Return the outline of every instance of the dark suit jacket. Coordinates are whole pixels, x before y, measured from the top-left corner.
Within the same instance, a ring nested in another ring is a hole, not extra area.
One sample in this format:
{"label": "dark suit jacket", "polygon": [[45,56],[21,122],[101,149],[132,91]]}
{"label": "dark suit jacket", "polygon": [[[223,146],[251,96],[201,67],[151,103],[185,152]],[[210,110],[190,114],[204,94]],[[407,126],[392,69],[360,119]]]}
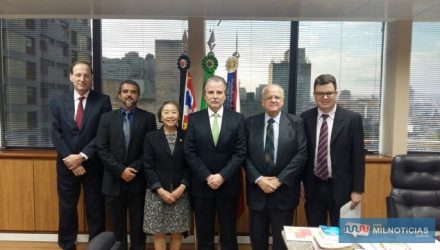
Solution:
{"label": "dark suit jacket", "polygon": [[[246,141],[244,129],[244,115],[232,111],[224,110],[221,128],[217,145],[213,142],[208,114],[208,110],[202,110],[190,115],[188,129],[184,146],[185,156],[192,172],[191,183],[191,194],[198,197],[207,198],[225,198],[227,199],[237,197],[240,191],[240,179],[239,170],[246,156]],[[215,174],[220,173],[226,180],[219,189],[213,190],[207,185],[206,178],[211,174]]]}
{"label": "dark suit jacket", "polygon": [[84,113],[81,130],[78,128],[74,119],[75,108],[73,91],[70,91],[68,94],[54,97],[50,102],[51,116],[51,135],[52,141],[57,152],[57,173],[63,175],[74,175],[65,165],[62,159],[72,154],[77,154],[81,151],[88,156],[88,160],[82,164],[88,173],[94,172],[92,168],[100,168],[102,167],[96,152],[96,136],[100,115],[111,110],[111,106],[110,99],[107,95],[99,94],[91,90],[88,96]]}
{"label": "dark suit jacket", "polygon": [[[359,113],[353,112],[338,106],[336,111],[331,134],[330,151],[331,157],[333,185],[334,198],[337,206],[341,206],[350,200],[350,195],[352,191],[363,193],[364,189],[365,161],[364,140],[364,136],[362,119]],[[301,113],[303,119],[308,143],[308,156],[307,166],[305,169],[303,177],[306,195],[306,200],[313,198],[314,168],[314,163],[316,143],[317,118],[318,114],[317,107]]]}
{"label": "dark suit jacket", "polygon": [[163,127],[158,130],[148,133],[145,139],[144,148],[144,167],[148,188],[151,190],[155,190],[161,187],[168,191],[171,191],[176,188],[181,184],[184,184],[188,189],[190,180],[190,171],[185,159],[183,149],[185,133],[181,130],[179,128],[173,154],[171,153]]}
{"label": "dark suit jacket", "polygon": [[[276,161],[275,165],[270,172],[266,171],[264,156],[264,144],[265,114],[263,113],[246,119],[245,125],[247,140],[247,156],[245,165],[247,181],[247,205],[254,210],[260,211],[265,207],[268,196],[273,197],[276,207],[281,210],[295,209],[299,201],[300,181],[300,175],[306,162],[307,154],[307,147],[303,124],[300,118],[296,116],[282,112],[280,117],[278,147]],[[261,176],[275,176],[282,182],[282,186],[272,194],[268,195],[263,192],[254,181]]]}
{"label": "dark suit jacket", "polygon": [[[144,139],[147,132],[156,130],[156,123],[154,114],[144,110],[137,108],[134,115],[131,123],[130,140],[127,153],[124,140],[122,116],[119,109],[102,115],[99,125],[97,139],[98,152],[104,165],[104,169],[102,191],[105,195],[112,196],[117,196],[120,192],[121,185],[129,185],[129,190],[133,193],[141,193],[145,191],[145,180],[143,168],[143,161],[142,156]],[[127,183],[121,178],[122,171],[128,166],[135,168],[138,172],[136,176],[131,182]]]}

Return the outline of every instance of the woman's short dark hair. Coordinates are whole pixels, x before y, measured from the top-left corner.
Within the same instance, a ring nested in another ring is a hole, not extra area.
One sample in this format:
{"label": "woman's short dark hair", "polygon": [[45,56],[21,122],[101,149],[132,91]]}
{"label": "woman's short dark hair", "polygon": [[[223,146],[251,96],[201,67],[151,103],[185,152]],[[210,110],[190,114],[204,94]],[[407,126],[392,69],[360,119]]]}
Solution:
{"label": "woman's short dark hair", "polygon": [[161,118],[161,114],[165,105],[169,104],[173,104],[177,109],[179,113],[179,117],[180,115],[180,109],[179,105],[176,101],[172,100],[167,100],[166,102],[165,100],[159,108],[157,115],[159,122],[162,122]]}

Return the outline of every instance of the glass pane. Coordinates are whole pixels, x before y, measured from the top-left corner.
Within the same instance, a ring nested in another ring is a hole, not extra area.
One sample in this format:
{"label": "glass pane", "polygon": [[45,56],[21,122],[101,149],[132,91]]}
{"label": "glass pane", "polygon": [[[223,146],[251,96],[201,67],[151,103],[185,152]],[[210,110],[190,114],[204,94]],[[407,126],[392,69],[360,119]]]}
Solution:
{"label": "glass pane", "polygon": [[[284,89],[286,98],[288,92],[288,80],[290,37],[290,21],[241,21],[223,20],[220,22],[216,20],[205,21],[205,38],[207,42],[213,29],[216,45],[213,51],[218,60],[219,65],[215,73],[227,79],[226,61],[236,50],[240,54],[238,70],[238,76],[241,111],[246,117],[263,112],[260,102],[262,86],[271,83],[275,83],[280,84]],[[284,103],[283,111],[287,111],[287,104],[288,102],[287,97]],[[205,54],[209,52],[209,47],[206,46]]]}
{"label": "glass pane", "polygon": [[138,105],[141,108],[156,113],[160,105],[166,100],[172,100],[179,101],[180,83],[180,73],[177,67],[177,60],[182,52],[182,37],[185,30],[187,30],[187,21],[173,20],[104,20],[102,22],[102,49],[103,53],[102,64],[103,93],[108,94],[111,98],[113,108],[120,108],[120,103],[117,97],[119,85],[121,81],[128,79],[136,81],[141,86],[141,93]]}
{"label": "glass pane", "polygon": [[329,73],[336,77],[339,94],[337,103],[341,106],[360,113],[363,119],[365,135],[365,146],[370,151],[378,151],[379,128],[380,116],[381,84],[382,48],[383,27],[382,23],[374,22],[299,22],[298,68],[297,105],[297,114],[316,105],[312,96],[314,79],[321,74]]}
{"label": "glass pane", "polygon": [[50,98],[70,89],[71,84],[69,80],[69,67],[74,60],[89,60],[91,56],[91,49],[86,43],[79,39],[75,41],[74,36],[91,40],[91,25],[89,20],[65,19],[1,19],[0,22],[2,38],[1,42],[2,70],[1,84],[4,91],[1,99],[3,107],[4,141],[3,147],[52,147],[49,132],[48,106]]}
{"label": "glass pane", "polygon": [[407,151],[423,151],[440,152],[440,111],[439,113],[440,101],[439,97],[440,87],[438,80],[440,77],[440,23],[420,23],[413,23],[411,57],[410,90],[410,103],[408,123],[408,140]]}

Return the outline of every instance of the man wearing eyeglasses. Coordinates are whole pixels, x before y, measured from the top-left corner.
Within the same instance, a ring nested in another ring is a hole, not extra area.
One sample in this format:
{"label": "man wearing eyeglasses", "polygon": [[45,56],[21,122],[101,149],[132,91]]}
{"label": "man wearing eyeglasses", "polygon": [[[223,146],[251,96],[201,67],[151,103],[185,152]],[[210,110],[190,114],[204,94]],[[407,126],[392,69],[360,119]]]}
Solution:
{"label": "man wearing eyeglasses", "polygon": [[303,180],[305,195],[305,204],[306,214],[309,226],[326,225],[330,215],[330,224],[336,227],[339,223],[340,209],[345,203],[351,201],[350,208],[354,208],[361,202],[364,189],[365,161],[364,150],[364,134],[361,114],[342,108],[336,104],[338,92],[335,77],[329,74],[323,74],[316,78],[314,84],[314,96],[317,107],[311,109],[301,114],[304,124],[308,145],[308,158],[306,167],[303,173]]}
{"label": "man wearing eyeglasses", "polygon": [[269,228],[273,236],[272,250],[284,250],[286,247],[280,235],[284,225],[291,225],[293,221],[293,215],[299,201],[300,191],[300,176],[306,162],[307,154],[307,147],[302,120],[297,116],[281,112],[284,102],[284,90],[278,84],[268,84],[263,88],[261,102],[264,112],[255,116],[246,119],[245,124],[247,144],[247,156],[245,165],[247,184],[247,203],[249,207],[249,225],[252,250],[269,250]]}

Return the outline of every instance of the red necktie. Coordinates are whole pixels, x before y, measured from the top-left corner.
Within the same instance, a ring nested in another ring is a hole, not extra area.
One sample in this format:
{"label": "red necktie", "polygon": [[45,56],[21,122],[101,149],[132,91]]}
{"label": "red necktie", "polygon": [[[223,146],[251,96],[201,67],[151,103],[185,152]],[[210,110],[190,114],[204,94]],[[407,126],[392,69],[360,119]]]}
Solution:
{"label": "red necktie", "polygon": [[85,98],[86,97],[83,96],[79,97],[79,104],[78,102],[76,117],[75,116],[77,127],[80,128],[81,128],[84,112],[83,105],[83,101]]}
{"label": "red necktie", "polygon": [[328,168],[328,127],[326,119],[328,116],[328,114],[324,114],[322,115],[323,121],[320,130],[319,142],[318,146],[317,161],[316,165],[315,174],[319,178],[324,180],[328,178],[329,173]]}

